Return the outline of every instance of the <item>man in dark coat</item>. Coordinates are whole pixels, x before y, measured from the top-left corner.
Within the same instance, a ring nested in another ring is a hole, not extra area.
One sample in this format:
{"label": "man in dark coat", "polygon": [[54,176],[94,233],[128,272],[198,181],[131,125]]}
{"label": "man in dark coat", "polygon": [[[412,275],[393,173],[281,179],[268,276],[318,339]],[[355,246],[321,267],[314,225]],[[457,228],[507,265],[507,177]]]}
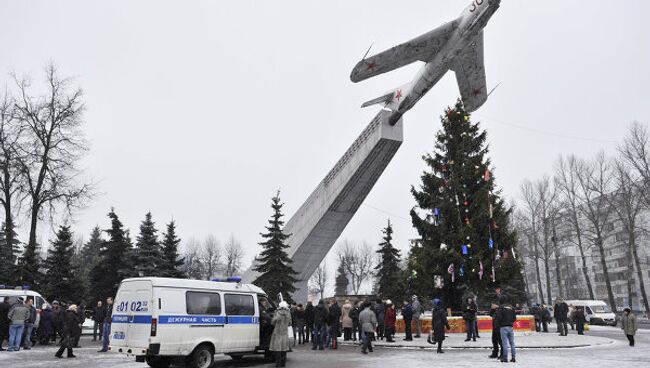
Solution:
{"label": "man in dark coat", "polygon": [[568,336],[568,315],[569,309],[567,304],[561,298],[557,298],[556,303],[554,307],[554,316],[556,320],[557,326],[560,336]]}
{"label": "man in dark coat", "polygon": [[331,304],[329,308],[329,318],[328,318],[330,329],[329,333],[330,339],[330,349],[337,349],[337,339],[339,335],[340,329],[340,320],[342,312],[340,307],[336,299],[332,299]]}
{"label": "man in dark coat", "polygon": [[542,331],[545,333],[549,332],[548,331],[548,325],[551,321],[552,319],[551,314],[547,306],[548,305],[542,304],[541,308],[542,318]]}
{"label": "man in dark coat", "polygon": [[492,318],[492,342],[493,348],[492,353],[488,358],[494,358],[501,359],[501,355],[502,345],[500,331],[499,322],[497,319],[497,313],[498,305],[495,301],[491,304],[490,315]]}
{"label": "man in dark coat", "polygon": [[575,310],[574,315],[574,319],[576,326],[577,333],[580,335],[584,335],[584,326],[586,322],[586,318],[584,312],[584,307],[578,306]]}
{"label": "man in dark coat", "polygon": [[357,333],[359,336],[360,341],[361,339],[361,333],[359,321],[360,307],[360,302],[356,302],[350,312],[350,317],[353,321],[352,336],[353,341],[357,342]]}
{"label": "man in dark coat", "polygon": [[53,313],[49,305],[45,303],[42,308],[39,325],[38,331],[39,341],[40,345],[49,345],[52,336],[54,332],[54,328]]}
{"label": "man in dark coat", "polygon": [[56,341],[57,334],[62,340],[63,336],[63,326],[64,316],[65,312],[62,307],[58,301],[54,300],[52,304],[53,308],[53,324],[55,332],[52,336],[52,341]]}
{"label": "man in dark coat", "polygon": [[327,309],[325,307],[324,301],[320,300],[317,305],[314,309],[314,324],[313,326],[314,334],[312,342],[312,350],[316,350],[317,348],[320,350],[324,350],[324,340],[326,333],[326,324],[329,318],[329,314]]}
{"label": "man in dark coat", "polygon": [[11,309],[11,305],[9,301],[11,299],[7,296],[5,296],[0,304],[0,351],[6,350],[2,348],[3,340],[9,340],[9,328],[10,322],[8,316],[9,310]]}
{"label": "man in dark coat", "polygon": [[102,338],[102,331],[104,319],[104,315],[105,311],[101,300],[97,302],[97,303],[93,311],[93,341],[96,341],[99,335],[100,342]]}
{"label": "man in dark coat", "polygon": [[413,339],[412,337],[411,326],[413,314],[413,310],[410,301],[404,300],[403,302],[402,315],[405,327],[405,335],[404,341],[412,341]]}
{"label": "man in dark coat", "polygon": [[431,335],[428,340],[429,343],[433,344],[437,343],[437,353],[445,353],[442,349],[442,344],[445,339],[445,328],[450,329],[447,318],[446,312],[443,307],[439,299],[434,299],[433,301],[434,307],[432,315],[432,331]]}
{"label": "man in dark coat", "polygon": [[534,317],[536,333],[541,331],[542,319],[542,311],[539,305],[540,304],[534,304],[530,311]]}
{"label": "man in dark coat", "polygon": [[75,358],[75,355],[73,353],[73,347],[75,339],[81,334],[81,329],[78,323],[77,306],[73,304],[68,307],[68,309],[65,314],[64,320],[63,333],[63,341],[60,348],[55,355],[58,358],[62,358],[63,353],[67,348],[67,358]]}
{"label": "man in dark coat", "polygon": [[502,342],[502,355],[501,362],[508,362],[508,345],[510,348],[512,357],[511,362],[516,362],[515,355],[516,355],[515,340],[513,328],[514,323],[516,320],[516,312],[510,303],[509,305],[508,299],[505,295],[501,295],[499,299],[500,304],[497,310],[496,315],[497,323],[500,329],[500,333]]}
{"label": "man in dark coat", "polygon": [[313,335],[312,337],[313,332],[314,316],[314,307],[311,301],[308,301],[305,310],[305,342],[307,343],[312,339],[313,341]]}
{"label": "man in dark coat", "polygon": [[108,347],[110,340],[110,333],[112,324],[113,304],[113,298],[109,296],[106,300],[106,303],[104,315],[104,322],[102,330],[103,334],[102,348],[97,352],[108,352]]}
{"label": "man in dark coat", "polygon": [[476,320],[478,308],[472,297],[467,298],[466,304],[463,313],[463,318],[465,322],[466,326],[467,336],[465,340],[466,342],[471,340],[476,341],[475,333],[474,328],[476,325]]}
{"label": "man in dark coat", "polygon": [[382,299],[377,299],[375,306],[374,312],[375,312],[378,323],[377,332],[377,338],[381,340],[385,339],[384,338],[384,332],[385,326],[384,322],[386,306],[385,303],[386,298]]}

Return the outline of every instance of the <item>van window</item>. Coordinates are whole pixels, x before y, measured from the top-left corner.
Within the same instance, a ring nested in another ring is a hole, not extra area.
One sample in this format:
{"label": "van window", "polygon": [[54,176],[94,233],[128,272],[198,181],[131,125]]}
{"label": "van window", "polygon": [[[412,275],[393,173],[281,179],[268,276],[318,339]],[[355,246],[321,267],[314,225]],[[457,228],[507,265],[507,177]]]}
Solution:
{"label": "van window", "polygon": [[254,304],[254,300],[252,295],[225,294],[225,306],[227,315],[251,316],[255,314]]}
{"label": "van window", "polygon": [[196,292],[186,292],[186,306],[188,314],[215,315],[221,314],[221,303],[220,294],[216,293]]}

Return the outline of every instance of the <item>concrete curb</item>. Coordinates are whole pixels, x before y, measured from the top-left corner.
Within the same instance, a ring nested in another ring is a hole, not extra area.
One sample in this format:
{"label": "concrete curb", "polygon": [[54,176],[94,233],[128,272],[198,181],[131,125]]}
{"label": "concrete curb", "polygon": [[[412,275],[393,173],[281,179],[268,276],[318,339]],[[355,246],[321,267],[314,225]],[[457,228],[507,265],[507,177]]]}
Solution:
{"label": "concrete curb", "polygon": [[[611,345],[615,341],[610,339],[609,342],[597,344],[585,344],[563,345],[540,346],[522,345],[517,345],[516,349],[533,350],[542,350],[546,349],[550,350],[557,349],[564,349],[583,348],[595,346]],[[374,348],[404,349],[421,350],[433,350],[437,349],[437,345],[406,345],[398,343],[392,344],[381,343],[379,344],[373,344]],[[478,346],[457,346],[452,345],[446,346],[443,343],[443,349],[460,350],[492,350],[492,347]],[[360,344],[340,341],[338,344],[342,346],[360,346]]]}

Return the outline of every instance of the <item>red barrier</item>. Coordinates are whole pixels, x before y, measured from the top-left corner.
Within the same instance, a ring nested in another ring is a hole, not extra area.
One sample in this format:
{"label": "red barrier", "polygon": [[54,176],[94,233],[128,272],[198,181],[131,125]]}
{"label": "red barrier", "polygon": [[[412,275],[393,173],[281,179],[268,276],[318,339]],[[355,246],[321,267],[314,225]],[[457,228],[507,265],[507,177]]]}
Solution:
{"label": "red barrier", "polygon": [[[516,332],[535,331],[534,317],[531,315],[518,315],[513,327]],[[452,329],[445,331],[449,333],[466,333],[465,321],[460,317],[448,317],[448,321],[451,328]],[[478,316],[478,320],[477,320],[479,332],[492,332],[492,318],[488,316]],[[426,316],[420,318],[420,325],[422,333],[429,333],[431,329],[431,316]],[[397,332],[404,333],[404,323],[400,316],[397,318],[396,328]]]}

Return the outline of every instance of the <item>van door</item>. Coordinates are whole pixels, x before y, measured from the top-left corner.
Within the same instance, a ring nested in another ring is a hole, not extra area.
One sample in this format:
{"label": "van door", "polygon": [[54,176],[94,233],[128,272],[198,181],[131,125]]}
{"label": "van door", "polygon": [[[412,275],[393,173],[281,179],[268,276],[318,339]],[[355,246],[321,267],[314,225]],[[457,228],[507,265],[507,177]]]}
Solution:
{"label": "van door", "polygon": [[185,340],[192,342],[191,350],[197,345],[205,341],[210,341],[214,345],[216,354],[222,352],[224,339],[229,339],[228,335],[224,335],[225,318],[223,312],[221,294],[217,292],[199,291],[185,291],[186,307],[186,316],[180,318],[176,321],[171,321],[172,324],[177,323],[188,325],[187,335],[181,337]]}
{"label": "van door", "polygon": [[132,348],[148,348],[152,317],[152,283],[148,280],[138,280],[136,281],[130,281],[122,284],[116,297],[113,314],[113,319],[111,331],[111,344],[117,346],[122,346]]}
{"label": "van door", "polygon": [[256,316],[256,303],[253,295],[249,294],[245,294],[225,293],[224,298],[226,317],[225,333],[228,338],[224,343],[224,352],[249,351],[253,351],[258,344],[259,330],[259,320]]}

